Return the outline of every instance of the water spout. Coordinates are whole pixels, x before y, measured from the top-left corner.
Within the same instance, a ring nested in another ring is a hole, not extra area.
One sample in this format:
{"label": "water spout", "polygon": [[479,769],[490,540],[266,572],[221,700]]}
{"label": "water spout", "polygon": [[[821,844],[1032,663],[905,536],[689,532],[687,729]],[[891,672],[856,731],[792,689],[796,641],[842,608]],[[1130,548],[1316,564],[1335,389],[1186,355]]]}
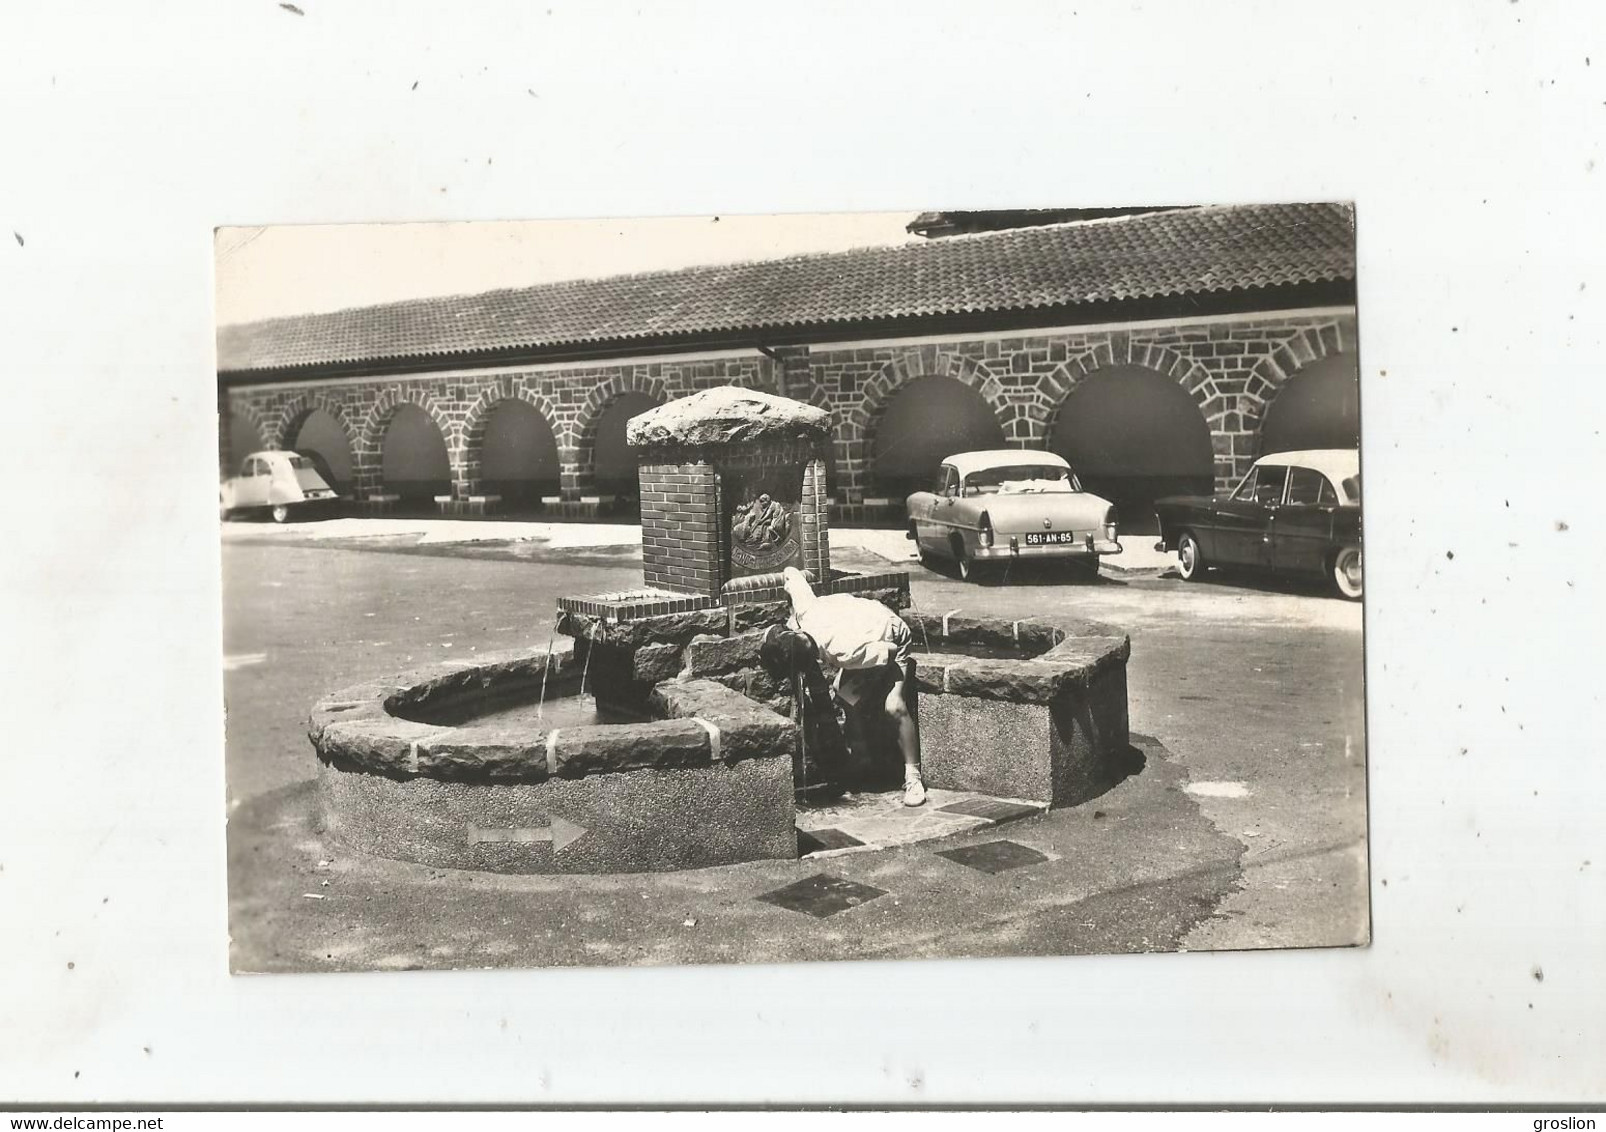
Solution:
{"label": "water spout", "polygon": [[584,695],[591,657],[594,650],[595,640],[598,623],[593,622],[587,635],[588,643],[585,660],[582,670],[582,678],[579,689],[579,695]]}
{"label": "water spout", "polygon": [[550,636],[543,671],[540,696],[537,709],[537,719],[544,719],[544,705],[547,683],[552,663],[552,658],[556,635],[556,626]]}
{"label": "water spout", "polygon": [[923,617],[918,616],[919,610],[911,588],[909,594],[909,608],[912,613],[916,613],[915,623],[921,634],[924,652],[930,653],[929,639]]}

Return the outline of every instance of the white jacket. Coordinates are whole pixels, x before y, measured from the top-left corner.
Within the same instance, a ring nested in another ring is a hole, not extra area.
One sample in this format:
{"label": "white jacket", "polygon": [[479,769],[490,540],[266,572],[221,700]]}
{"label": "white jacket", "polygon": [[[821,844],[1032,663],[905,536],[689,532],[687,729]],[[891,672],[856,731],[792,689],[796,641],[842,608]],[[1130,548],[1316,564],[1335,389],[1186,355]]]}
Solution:
{"label": "white jacket", "polygon": [[816,642],[822,667],[841,670],[871,669],[887,664],[907,653],[911,639],[909,627],[894,612],[879,602],[846,594],[816,596],[799,570],[789,568],[784,572],[785,584],[792,606],[789,626],[810,636]]}

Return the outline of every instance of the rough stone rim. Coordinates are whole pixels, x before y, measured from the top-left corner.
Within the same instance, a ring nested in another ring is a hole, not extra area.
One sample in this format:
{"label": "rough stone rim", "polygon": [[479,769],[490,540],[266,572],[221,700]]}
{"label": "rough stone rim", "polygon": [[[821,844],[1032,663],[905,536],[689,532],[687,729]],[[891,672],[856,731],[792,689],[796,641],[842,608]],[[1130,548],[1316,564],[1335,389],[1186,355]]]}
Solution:
{"label": "rough stone rim", "polygon": [[[392,711],[405,696],[420,699],[477,681],[484,687],[501,680],[538,678],[549,654],[544,650],[493,654],[472,662],[446,662],[388,678],[354,685],[321,698],[310,711],[307,734],[321,760],[339,768],[401,779],[430,778],[445,781],[539,783],[553,777],[576,778],[646,768],[673,769],[776,755],[790,746],[777,742],[796,730],[796,724],[741,694],[710,680],[665,681],[654,690],[653,703],[665,717],[636,723],[533,729],[526,726],[452,726],[405,719]],[[572,679],[571,653],[554,649],[548,679]],[[636,739],[620,755],[621,739]]]}
{"label": "rough stone rim", "polygon": [[[534,730],[524,726],[451,726],[409,720],[393,713],[407,699],[421,700],[474,686],[487,688],[500,681],[537,679],[548,662],[547,679],[573,678],[572,639],[560,648],[484,655],[473,662],[448,661],[389,678],[359,683],[319,699],[309,715],[308,734],[321,760],[345,768],[400,778],[537,783],[554,776],[573,778],[649,767],[672,768],[775,756],[796,723],[714,680],[698,678],[662,681],[650,699],[665,718],[635,723]],[[1027,652],[1021,659],[953,657],[917,651],[917,680],[921,692],[1045,704],[1072,690],[1085,688],[1104,672],[1129,660],[1130,639],[1122,630],[1102,622],[1063,618],[1012,619],[907,609],[900,613],[919,641],[1021,647]],[[639,738],[620,755],[620,739]]]}
{"label": "rough stone rim", "polygon": [[664,403],[628,421],[625,440],[631,448],[683,447],[693,449],[717,449],[787,440],[815,441],[828,437],[831,417],[827,411],[804,402],[739,386],[727,385],[707,389]]}
{"label": "rough stone rim", "polygon": [[956,694],[1011,702],[1046,703],[1073,689],[1084,689],[1106,670],[1126,663],[1130,655],[1130,637],[1116,626],[1094,620],[1044,617],[1020,619],[967,616],[959,609],[938,613],[910,609],[899,614],[914,632],[917,645],[929,645],[931,641],[1024,649],[1021,658],[976,658],[915,651],[918,690],[932,694]]}

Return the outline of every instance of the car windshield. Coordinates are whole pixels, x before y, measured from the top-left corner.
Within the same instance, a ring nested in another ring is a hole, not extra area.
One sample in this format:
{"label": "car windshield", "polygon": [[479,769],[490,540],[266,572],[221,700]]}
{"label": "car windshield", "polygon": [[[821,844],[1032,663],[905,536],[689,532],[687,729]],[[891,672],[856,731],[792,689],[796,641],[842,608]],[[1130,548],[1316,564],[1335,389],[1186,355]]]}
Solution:
{"label": "car windshield", "polygon": [[1067,468],[1059,465],[1016,465],[986,469],[971,473],[965,480],[965,495],[984,494],[1071,491],[1080,490],[1079,484]]}

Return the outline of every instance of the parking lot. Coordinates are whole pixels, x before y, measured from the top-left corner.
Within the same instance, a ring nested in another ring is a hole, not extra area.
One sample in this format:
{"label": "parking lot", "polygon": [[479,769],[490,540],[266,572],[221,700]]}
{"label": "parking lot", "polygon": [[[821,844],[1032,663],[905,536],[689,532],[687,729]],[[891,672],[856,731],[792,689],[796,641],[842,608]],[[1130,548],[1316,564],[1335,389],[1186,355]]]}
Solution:
{"label": "parking lot", "polygon": [[[1051,609],[1123,625],[1131,635],[1130,724],[1146,757],[1143,771],[1092,803],[1010,824],[964,844],[1004,840],[1031,851],[1033,864],[991,874],[936,856],[940,843],[815,862],[765,862],[679,874],[597,877],[494,877],[349,857],[319,839],[312,813],[313,753],[305,734],[306,710],[320,693],[370,677],[479,651],[547,647],[558,598],[640,584],[640,553],[627,532],[583,525],[470,531],[471,524],[372,524],[342,519],[339,524],[225,523],[223,556],[231,918],[235,965],[246,970],[664,962],[1305,946],[1358,942],[1366,938],[1365,798],[1361,610],[1312,586],[1228,578],[1182,583],[1158,556],[1137,554],[1089,584],[1043,569],[976,586],[909,562],[898,532],[835,531],[834,562],[848,569],[908,568],[917,606],[1028,617]],[[880,893],[864,905],[820,921],[757,899],[829,866],[830,876]]]}

